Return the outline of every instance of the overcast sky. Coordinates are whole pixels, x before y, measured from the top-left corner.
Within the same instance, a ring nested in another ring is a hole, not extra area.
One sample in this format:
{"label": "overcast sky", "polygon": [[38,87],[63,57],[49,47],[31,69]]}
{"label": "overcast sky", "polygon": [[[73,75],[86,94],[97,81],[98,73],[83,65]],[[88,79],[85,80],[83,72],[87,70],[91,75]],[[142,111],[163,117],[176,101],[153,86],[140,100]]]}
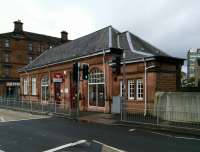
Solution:
{"label": "overcast sky", "polygon": [[122,32],[128,30],[173,56],[186,58],[187,49],[200,47],[200,0],[1,0],[0,11],[0,33],[8,32],[13,30],[13,21],[20,19],[24,24],[24,30],[44,34],[60,37],[60,31],[65,30],[69,33],[69,38],[74,39],[92,32],[104,27],[110,25]]}

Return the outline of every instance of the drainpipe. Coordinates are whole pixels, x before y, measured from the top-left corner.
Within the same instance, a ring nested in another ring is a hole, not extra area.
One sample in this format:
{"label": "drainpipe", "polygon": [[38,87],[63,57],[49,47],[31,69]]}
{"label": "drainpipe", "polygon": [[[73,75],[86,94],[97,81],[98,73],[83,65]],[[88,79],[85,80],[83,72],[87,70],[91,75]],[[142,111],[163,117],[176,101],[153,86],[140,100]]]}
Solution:
{"label": "drainpipe", "polygon": [[155,68],[155,65],[152,65],[148,67],[147,66],[145,59],[146,58],[143,58],[144,64],[145,69],[144,67],[144,72],[145,86],[145,92],[144,96],[145,100],[144,98],[145,105],[144,108],[144,116],[146,116],[147,110],[147,70],[153,68]]}
{"label": "drainpipe", "polygon": [[49,99],[51,104],[51,99],[52,101],[51,96],[51,80],[50,69],[48,65],[47,64],[49,78]]}
{"label": "drainpipe", "polygon": [[[104,75],[104,95],[105,105],[106,103],[107,95],[106,97],[107,93],[106,95],[107,91],[106,93],[107,89],[106,86],[107,88],[106,83],[107,85],[106,80],[106,72],[105,59],[105,51],[103,48],[103,61]],[[105,110],[104,111],[105,113]]]}
{"label": "drainpipe", "polygon": [[27,72],[28,76],[28,89],[29,101],[30,103],[30,74],[28,73]]}
{"label": "drainpipe", "polygon": [[146,62],[144,58],[144,62],[145,70],[144,69],[145,75],[144,74],[145,78],[145,97],[144,95],[145,99],[145,103],[144,112],[144,116],[146,116],[147,106],[147,73]]}

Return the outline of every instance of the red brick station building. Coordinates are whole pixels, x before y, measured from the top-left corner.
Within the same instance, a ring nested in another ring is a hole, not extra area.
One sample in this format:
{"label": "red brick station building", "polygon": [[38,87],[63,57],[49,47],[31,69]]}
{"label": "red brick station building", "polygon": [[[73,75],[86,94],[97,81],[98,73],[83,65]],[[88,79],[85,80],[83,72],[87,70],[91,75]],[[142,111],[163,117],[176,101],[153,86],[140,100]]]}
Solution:
{"label": "red brick station building", "polygon": [[[111,26],[109,26],[87,35],[47,50],[38,57],[31,63],[19,70],[20,76],[21,96],[23,100],[29,100],[42,103],[55,102],[59,104],[65,104],[69,109],[73,102],[73,88],[72,71],[73,63],[77,62],[89,64],[90,77],[88,81],[84,80],[80,76],[80,110],[89,111],[98,111],[107,113],[111,111],[112,97],[122,95],[123,65],[118,73],[113,70],[113,60],[119,52],[125,52],[125,64],[126,86],[127,107],[144,107],[144,102],[149,107],[153,105],[155,93],[158,91],[177,91],[180,86],[181,67],[183,63],[183,59],[173,57],[146,42],[137,36],[127,31],[122,33],[118,31]],[[82,71],[80,71],[80,75],[82,75]]]}

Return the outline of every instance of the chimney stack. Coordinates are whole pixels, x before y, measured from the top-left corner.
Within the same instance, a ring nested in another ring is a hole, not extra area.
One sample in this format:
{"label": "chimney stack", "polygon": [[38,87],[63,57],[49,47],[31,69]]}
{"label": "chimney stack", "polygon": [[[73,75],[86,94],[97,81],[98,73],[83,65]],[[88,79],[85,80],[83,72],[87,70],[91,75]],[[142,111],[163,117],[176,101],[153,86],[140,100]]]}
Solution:
{"label": "chimney stack", "polygon": [[15,21],[14,24],[14,33],[19,34],[23,33],[23,22],[22,24],[21,20],[17,20],[19,21]]}
{"label": "chimney stack", "polygon": [[62,31],[61,34],[61,42],[64,43],[68,41],[68,33],[66,31]]}

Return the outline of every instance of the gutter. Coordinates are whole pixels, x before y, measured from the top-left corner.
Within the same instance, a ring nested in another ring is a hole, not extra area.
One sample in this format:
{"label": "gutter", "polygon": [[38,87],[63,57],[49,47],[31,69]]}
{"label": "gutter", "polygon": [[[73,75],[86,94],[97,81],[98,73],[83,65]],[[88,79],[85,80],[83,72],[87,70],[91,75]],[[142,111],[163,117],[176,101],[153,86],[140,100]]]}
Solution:
{"label": "gutter", "polygon": [[79,57],[63,61],[58,62],[45,65],[39,66],[34,68],[23,70],[18,70],[18,72],[22,72],[34,70],[47,67],[49,66],[53,66],[53,65],[65,63],[81,59],[86,58],[93,57],[94,56],[101,55],[106,53],[110,53],[111,52],[110,49],[104,50],[104,49],[100,51],[102,52],[99,52],[92,54]]}

